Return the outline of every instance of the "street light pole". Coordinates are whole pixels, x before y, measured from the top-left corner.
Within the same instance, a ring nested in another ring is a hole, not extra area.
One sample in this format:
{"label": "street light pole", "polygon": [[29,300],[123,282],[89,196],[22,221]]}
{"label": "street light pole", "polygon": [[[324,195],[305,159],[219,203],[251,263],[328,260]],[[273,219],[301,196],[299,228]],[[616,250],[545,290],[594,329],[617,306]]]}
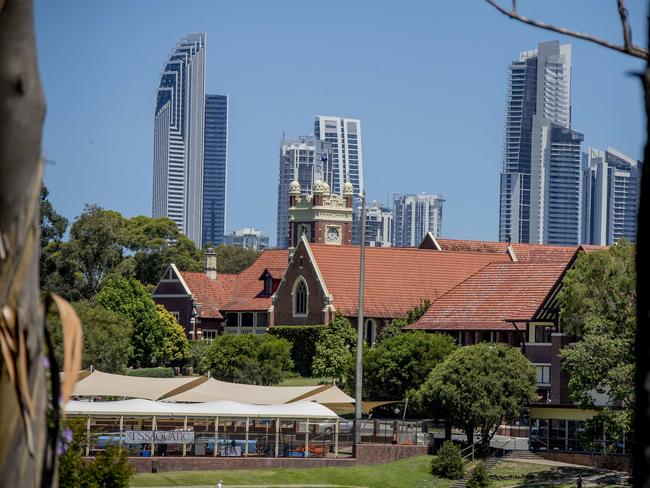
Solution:
{"label": "street light pole", "polygon": [[364,321],[364,285],[365,251],[366,199],[365,190],[361,194],[361,205],[360,259],[359,282],[359,305],[358,310],[357,341],[355,387],[355,444],[361,444],[361,425],[362,403],[362,365]]}

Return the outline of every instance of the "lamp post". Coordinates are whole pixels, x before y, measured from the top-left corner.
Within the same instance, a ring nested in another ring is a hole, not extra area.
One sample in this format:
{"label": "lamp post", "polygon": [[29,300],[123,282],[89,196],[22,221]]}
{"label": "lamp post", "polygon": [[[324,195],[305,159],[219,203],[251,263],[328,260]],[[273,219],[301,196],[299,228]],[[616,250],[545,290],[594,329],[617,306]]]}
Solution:
{"label": "lamp post", "polygon": [[361,214],[360,251],[359,290],[358,324],[357,325],[357,339],[355,387],[355,445],[361,443],[361,425],[362,403],[362,358],[364,323],[364,279],[365,257],[365,227],[366,199],[365,190],[360,194],[361,200]]}

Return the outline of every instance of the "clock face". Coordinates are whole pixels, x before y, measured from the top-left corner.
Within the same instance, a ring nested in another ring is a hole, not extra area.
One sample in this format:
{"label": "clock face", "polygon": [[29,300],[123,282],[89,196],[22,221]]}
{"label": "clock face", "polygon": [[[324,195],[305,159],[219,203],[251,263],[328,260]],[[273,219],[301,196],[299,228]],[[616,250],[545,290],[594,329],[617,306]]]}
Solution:
{"label": "clock face", "polygon": [[340,231],[338,227],[328,227],[327,229],[326,238],[326,242],[329,243],[340,243],[341,239]]}

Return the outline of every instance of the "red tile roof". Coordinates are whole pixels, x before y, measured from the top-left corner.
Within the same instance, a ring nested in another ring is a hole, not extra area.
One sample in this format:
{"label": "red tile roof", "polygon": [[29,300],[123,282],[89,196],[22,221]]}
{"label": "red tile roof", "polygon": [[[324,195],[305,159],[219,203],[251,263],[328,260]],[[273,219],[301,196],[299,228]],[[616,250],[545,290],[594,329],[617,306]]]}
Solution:
{"label": "red tile roof", "polygon": [[[371,247],[366,249],[364,310],[367,317],[390,318],[402,316],[422,299],[435,299],[492,262],[499,261],[505,262],[509,260],[509,256],[484,253],[435,251],[415,248],[375,248]],[[328,291],[334,297],[333,306],[349,317],[357,314],[358,305],[359,263],[359,246],[335,246],[320,244],[309,244]]]}
{"label": "red tile roof", "polygon": [[273,269],[275,273],[283,275],[288,262],[288,251],[281,249],[276,250],[265,250],[252,265],[238,274],[219,274],[216,280],[212,280],[204,273],[194,273],[182,272],[181,274],[200,306],[200,317],[208,317],[223,318],[220,311],[260,311],[267,310],[271,304],[271,297],[262,294],[264,284],[259,278],[265,269]]}
{"label": "red tile roof", "polygon": [[572,260],[570,255],[567,259],[544,262],[524,262],[492,263],[457,286],[433,302],[430,308],[419,321],[406,328],[413,330],[514,330],[514,326],[505,320],[514,319],[532,319],[561,278]]}
{"label": "red tile roof", "polygon": [[[518,261],[551,261],[564,260],[568,257],[573,256],[581,246],[566,246],[537,244],[513,243],[511,245]],[[507,254],[508,242],[503,242],[468,240],[462,240],[438,238],[436,239],[443,251],[462,251],[479,252],[499,254]],[[599,247],[597,246],[588,246],[591,247]]]}

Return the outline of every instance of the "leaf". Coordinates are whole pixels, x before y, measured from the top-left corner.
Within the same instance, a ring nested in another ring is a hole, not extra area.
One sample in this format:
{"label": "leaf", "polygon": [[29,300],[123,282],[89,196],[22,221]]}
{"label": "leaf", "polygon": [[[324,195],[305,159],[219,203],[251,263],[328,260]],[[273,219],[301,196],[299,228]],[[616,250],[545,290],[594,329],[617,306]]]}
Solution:
{"label": "leaf", "polygon": [[83,332],[80,320],[70,303],[56,294],[52,294],[52,298],[58,309],[62,327],[64,340],[64,361],[63,370],[64,374],[61,391],[62,402],[65,404],[71,396],[78,378],[78,374],[81,368],[83,343]]}

